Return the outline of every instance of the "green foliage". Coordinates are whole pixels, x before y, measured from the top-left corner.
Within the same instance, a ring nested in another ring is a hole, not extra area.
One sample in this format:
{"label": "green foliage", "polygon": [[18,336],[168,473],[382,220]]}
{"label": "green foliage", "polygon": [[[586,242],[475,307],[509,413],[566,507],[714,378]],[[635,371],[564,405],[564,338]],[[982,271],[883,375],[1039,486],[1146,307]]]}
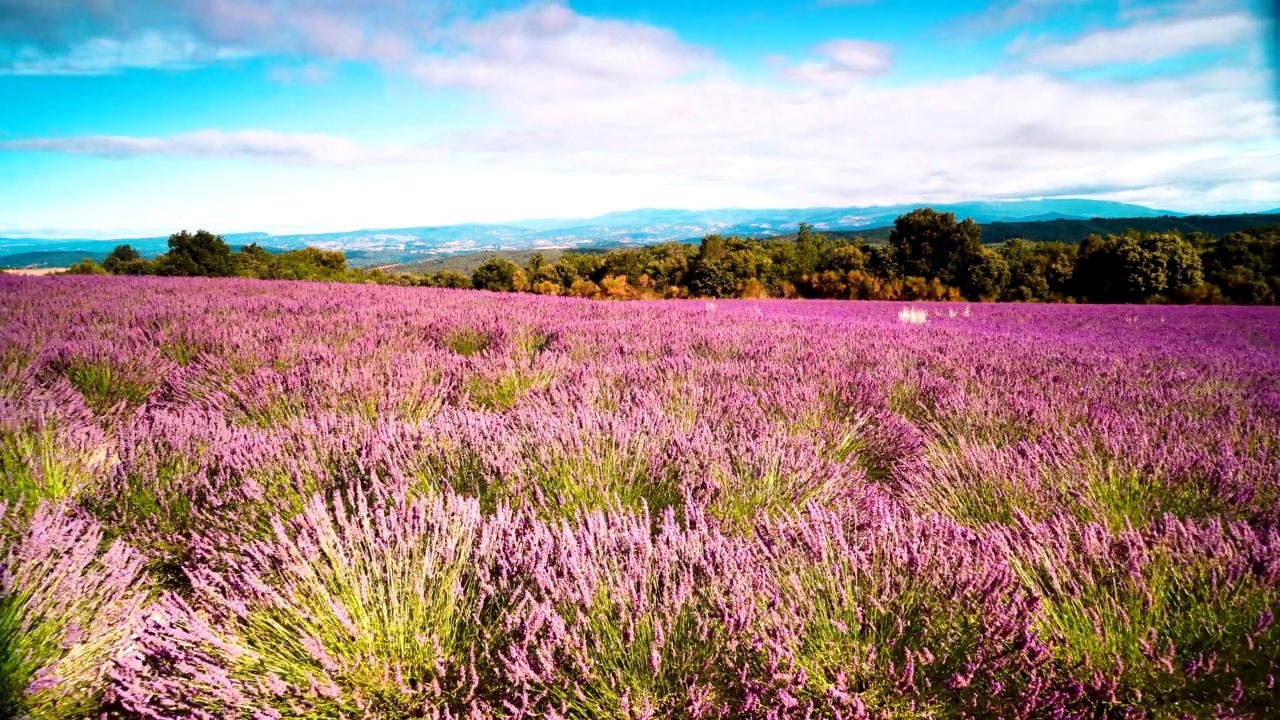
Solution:
{"label": "green foliage", "polygon": [[1191,243],[1175,233],[1157,234],[1131,232],[1121,237],[1111,236],[1104,238],[1092,236],[1082,243],[1074,276],[1076,289],[1079,295],[1093,302],[1147,302],[1170,298],[1181,289],[1201,285],[1204,279],[1200,257]]}
{"label": "green foliage", "polygon": [[348,272],[345,255],[342,251],[325,251],[308,247],[303,249],[272,256],[264,279],[313,280],[341,280],[347,278]]}
{"label": "green foliage", "polygon": [[895,250],[900,270],[904,275],[939,279],[942,283],[952,285],[957,283],[968,264],[981,248],[981,229],[969,218],[957,224],[954,213],[941,213],[925,208],[915,210],[896,219],[889,243]]}
{"label": "green foliage", "polygon": [[1280,293],[1280,227],[1269,227],[1228,234],[1220,239],[1209,239],[1202,241],[1202,262],[1206,282],[1220,290],[1229,301],[1241,304],[1277,304]]}
{"label": "green foliage", "polygon": [[718,298],[735,296],[737,285],[737,279],[730,269],[717,262],[699,262],[698,266],[690,283],[690,293],[696,296]]}
{"label": "green foliage", "polygon": [[64,274],[87,275],[105,275],[109,273],[104,267],[99,265],[89,258],[85,258],[84,260],[69,267]]}
{"label": "green foliage", "polygon": [[[472,286],[477,289],[501,292],[508,292],[527,288],[527,283],[523,272],[519,266],[504,258],[493,258],[483,263],[472,275]],[[524,287],[518,287],[523,283]]]}
{"label": "green foliage", "polygon": [[[1124,540],[1098,542],[1099,538],[1072,537],[1066,525],[1052,525],[1037,540],[1052,547],[1089,547],[1068,554],[1043,550],[1011,554],[1011,561],[1023,583],[1041,598],[1039,621],[1045,636],[1060,638],[1054,661],[1080,675],[1104,679],[1116,710],[1128,705],[1145,706],[1158,718],[1213,717],[1235,690],[1228,678],[1243,680],[1239,710],[1244,718],[1269,716],[1275,697],[1264,689],[1274,668],[1267,660],[1280,652],[1280,627],[1269,621],[1275,609],[1273,590],[1248,569],[1225,581],[1219,561],[1208,553],[1198,557],[1181,550],[1173,535],[1142,541],[1131,531]],[[1062,567],[1063,557],[1070,557],[1074,567]]]}
{"label": "green foliage", "polygon": [[567,295],[600,299],[779,297],[903,300],[995,300],[1021,302],[1167,302],[1269,304],[1280,302],[1280,226],[1252,228],[1217,238],[1194,229],[1185,239],[1176,232],[1128,232],[1122,235],[1090,236],[1079,246],[1014,238],[998,249],[982,247],[982,229],[970,219],[957,222],[954,215],[922,208],[898,217],[886,244],[874,245],[845,233],[830,237],[802,223],[793,237],[755,238],[709,234],[698,244],[675,242],[603,252],[568,252],[552,264],[535,252],[523,268],[502,256],[488,259],[470,275],[447,269],[425,276],[387,270],[348,268],[345,253],[309,248],[274,254],[252,243],[232,254],[220,237],[204,231],[172,235],[169,252],[150,262],[128,245],[117,246],[100,267],[89,258],[66,271],[87,274],[242,276],[250,278],[344,282]]}
{"label": "green foliage", "polygon": [[100,413],[109,412],[121,404],[129,408],[136,407],[144,401],[154,387],[154,381],[141,378],[135,373],[108,360],[74,360],[68,363],[51,366],[53,370],[62,372],[68,381],[82,396],[87,405]]}
{"label": "green foliage", "polygon": [[155,274],[165,276],[190,276],[229,277],[235,275],[236,267],[230,248],[222,237],[201,229],[194,234],[184,231],[171,235],[169,239],[169,251],[155,260]]}
{"label": "green foliage", "polygon": [[987,301],[998,299],[1011,280],[1010,266],[1001,254],[988,248],[980,248],[968,259],[966,271],[962,277],[962,290],[967,298]]}
{"label": "green foliage", "polygon": [[472,288],[472,279],[460,272],[448,269],[437,272],[432,278],[432,284],[437,287],[459,289],[468,289]]}
{"label": "green foliage", "polygon": [[74,496],[91,481],[94,459],[80,449],[71,447],[59,435],[55,426],[24,424],[20,426],[0,426],[0,502],[19,509],[31,510],[43,500],[60,500]]}
{"label": "green foliage", "polygon": [[559,284],[567,288],[572,286],[575,281],[589,281],[598,276],[603,278],[603,273],[598,273],[602,265],[602,256],[594,254],[574,253],[567,253],[554,265],[559,276]]}
{"label": "green foliage", "polygon": [[468,357],[478,354],[487,348],[491,342],[491,337],[481,332],[473,330],[454,330],[446,339],[445,344],[459,354]]}
{"label": "green foliage", "polygon": [[1013,239],[999,251],[1010,269],[1010,278],[1000,299],[1008,301],[1027,302],[1045,302],[1068,295],[1076,261],[1076,247],[1058,243],[1040,243],[1032,244],[1020,239]]}
{"label": "green foliage", "polygon": [[140,254],[128,244],[123,244],[115,247],[111,253],[104,259],[103,266],[106,271],[115,274],[122,274],[122,268],[141,259]]}

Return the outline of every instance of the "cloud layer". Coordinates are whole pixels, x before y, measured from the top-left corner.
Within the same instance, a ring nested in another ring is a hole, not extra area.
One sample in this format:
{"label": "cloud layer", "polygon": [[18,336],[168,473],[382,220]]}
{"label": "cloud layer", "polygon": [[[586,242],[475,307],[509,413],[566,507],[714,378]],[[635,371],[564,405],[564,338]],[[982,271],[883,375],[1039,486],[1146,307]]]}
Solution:
{"label": "cloud layer", "polygon": [[318,134],[292,134],[261,130],[227,132],[207,129],[168,137],[86,136],[67,138],[40,138],[0,141],[0,149],[49,152],[112,158],[124,158],[154,155],[223,159],[250,158],[288,164],[344,166],[349,165],[438,162],[448,157],[444,150],[416,147],[368,147],[342,137]]}
{"label": "cloud layer", "polygon": [[[1,150],[114,157],[169,155],[194,158],[252,158],[283,165],[424,165],[447,173],[448,162],[487,163],[495,174],[517,167],[546,173],[640,178],[708,189],[706,197],[764,197],[777,205],[841,205],[1013,197],[1080,195],[1157,199],[1186,208],[1280,197],[1280,130],[1265,74],[1255,67],[1228,64],[1193,74],[1132,80],[1085,79],[1061,72],[1118,63],[1148,62],[1202,50],[1256,42],[1258,19],[1231,6],[1214,12],[1170,12],[1064,39],[1022,40],[1011,51],[1022,65],[962,78],[892,84],[895,48],[853,37],[831,37],[797,58],[776,58],[772,77],[747,77],[666,29],[635,22],[586,17],[558,4],[535,4],[477,17],[445,14],[436,4],[398,0],[374,10],[355,0],[329,0],[305,4],[259,0],[182,0],[159,11],[189,44],[167,56],[159,39],[125,50],[85,51],[103,39],[42,27],[56,8],[77,7],[87,13],[93,30],[125,38],[180,37],[147,35],[142,18],[100,11],[109,0],[79,0],[45,5],[35,0],[18,0],[24,8],[13,14],[33,48],[24,61],[31,72],[192,63],[246,52],[369,61],[418,80],[428,92],[441,88],[471,93],[488,113],[471,130],[434,132],[412,146],[370,146],[337,136],[203,129],[161,137],[33,137],[0,142]],[[1024,0],[992,7],[999,17],[1032,16],[1072,0]],[[324,82],[324,70],[298,79]],[[11,20],[0,34],[16,32]]]}
{"label": "cloud layer", "polygon": [[1227,49],[1259,41],[1263,24],[1255,17],[1242,11],[1213,15],[1169,18],[1087,33],[1060,44],[1049,44],[1036,49],[1036,41],[1017,43],[1014,50],[1027,50],[1027,61],[1032,65],[1055,69],[1089,68],[1126,63],[1147,63],[1178,57],[1195,51]]}

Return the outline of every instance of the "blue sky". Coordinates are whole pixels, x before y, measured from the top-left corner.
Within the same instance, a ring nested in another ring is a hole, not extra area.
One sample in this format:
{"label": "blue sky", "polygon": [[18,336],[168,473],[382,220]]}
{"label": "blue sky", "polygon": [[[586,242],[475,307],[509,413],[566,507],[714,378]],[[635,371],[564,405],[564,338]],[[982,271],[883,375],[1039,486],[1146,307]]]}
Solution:
{"label": "blue sky", "polygon": [[635,207],[810,207],[1037,197],[1095,197],[1183,211],[1250,211],[1280,207],[1280,124],[1264,6],[1243,0],[1010,0],[737,2],[443,2],[435,0],[0,0],[0,235],[123,237],[200,227],[221,231],[310,231],[586,216]]}

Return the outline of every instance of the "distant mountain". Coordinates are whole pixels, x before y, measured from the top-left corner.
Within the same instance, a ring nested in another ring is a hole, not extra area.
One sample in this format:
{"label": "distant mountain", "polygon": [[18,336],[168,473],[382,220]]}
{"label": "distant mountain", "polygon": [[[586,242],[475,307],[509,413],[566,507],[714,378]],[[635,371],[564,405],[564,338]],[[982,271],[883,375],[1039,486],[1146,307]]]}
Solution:
{"label": "distant mountain", "polygon": [[52,268],[67,267],[88,258],[100,263],[105,259],[110,251],[80,251],[51,250],[47,251],[33,251],[10,254],[0,257],[0,268]]}
{"label": "distant mountain", "polygon": [[1155,232],[1177,231],[1185,235],[1196,231],[1219,236],[1256,227],[1280,224],[1280,214],[1239,214],[1235,215],[1196,215],[1122,218],[1060,219],[1041,222],[996,222],[983,225],[983,243],[997,243],[1017,238],[1058,242],[1077,243],[1090,235],[1122,234],[1128,230]]}
{"label": "distant mountain", "polygon": [[[228,234],[223,237],[233,246],[251,243],[284,250],[309,246],[346,251],[353,263],[364,266],[415,261],[479,250],[529,250],[559,248],[610,247],[696,239],[710,233],[764,237],[793,233],[801,221],[825,231],[860,231],[890,225],[896,217],[919,206],[911,204],[888,206],[790,209],[747,209],[737,208],[706,210],[644,209],[615,212],[591,218],[526,220],[497,224],[464,224],[444,226],[376,229],[343,232],[282,235],[259,233]],[[1183,214],[1123,203],[1076,199],[1052,199],[997,202],[972,202],[930,205],[935,209],[986,224],[1089,220],[1096,218],[1178,218]],[[167,250],[167,237],[108,240],[0,238],[0,266],[51,266],[64,264],[68,253],[91,257],[105,255],[117,244],[128,243],[145,256],[154,256]],[[31,253],[59,253],[46,262]]]}

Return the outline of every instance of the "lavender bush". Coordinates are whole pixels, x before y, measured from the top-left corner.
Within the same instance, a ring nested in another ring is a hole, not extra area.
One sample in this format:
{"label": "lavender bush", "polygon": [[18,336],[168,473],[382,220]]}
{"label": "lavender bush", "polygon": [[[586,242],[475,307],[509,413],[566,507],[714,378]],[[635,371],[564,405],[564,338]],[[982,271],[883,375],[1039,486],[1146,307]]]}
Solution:
{"label": "lavender bush", "polygon": [[94,714],[115,697],[107,676],[113,662],[128,651],[129,637],[148,598],[148,583],[143,572],[144,558],[118,539],[103,550],[104,538],[100,525],[58,504],[41,505],[28,521],[0,502],[0,715],[17,718],[84,718]]}
{"label": "lavender bush", "polygon": [[880,303],[754,301],[598,303],[577,299],[408,288],[200,279],[0,278],[0,467],[4,480],[3,711],[16,716],[160,718],[1094,718],[1273,717],[1280,664],[1280,315],[1267,308],[940,305]]}

